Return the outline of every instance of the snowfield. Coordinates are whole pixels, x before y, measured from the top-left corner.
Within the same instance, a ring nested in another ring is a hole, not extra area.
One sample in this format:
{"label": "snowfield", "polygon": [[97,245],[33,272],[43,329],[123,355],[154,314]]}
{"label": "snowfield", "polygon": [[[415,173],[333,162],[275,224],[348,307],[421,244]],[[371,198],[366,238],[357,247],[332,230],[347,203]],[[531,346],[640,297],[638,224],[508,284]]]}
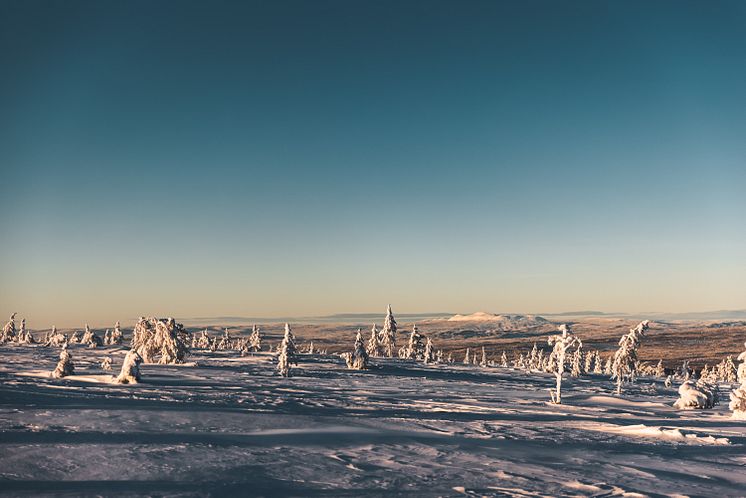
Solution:
{"label": "snowfield", "polygon": [[[372,358],[370,371],[348,370],[343,359],[333,355],[302,355],[290,378],[278,377],[271,353],[257,353],[242,357],[238,351],[194,350],[184,365],[141,365],[142,383],[129,385],[110,384],[110,379],[118,374],[128,347],[115,346],[90,349],[78,344],[69,346],[76,374],[62,379],[51,379],[60,349],[10,344],[2,347],[3,361],[0,365],[0,495],[36,495],[311,496],[746,496],[746,423],[731,419],[726,400],[711,410],[677,410],[671,406],[678,397],[678,383],[666,388],[662,379],[642,378],[616,397],[614,383],[602,375],[565,376],[562,386],[563,405],[551,405],[548,390],[556,385],[554,375],[503,368],[438,364],[427,365],[410,360]],[[112,356],[112,371],[102,371],[100,364],[104,356]],[[721,384],[721,396],[727,399],[728,385]]]}

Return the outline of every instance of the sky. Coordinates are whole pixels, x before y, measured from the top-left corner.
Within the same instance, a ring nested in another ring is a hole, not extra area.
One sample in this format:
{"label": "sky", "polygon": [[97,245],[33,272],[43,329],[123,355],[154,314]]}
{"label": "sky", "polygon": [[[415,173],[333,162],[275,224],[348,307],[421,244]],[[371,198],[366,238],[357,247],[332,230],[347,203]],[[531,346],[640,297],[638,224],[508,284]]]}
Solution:
{"label": "sky", "polygon": [[128,323],[141,315],[188,317],[227,316],[302,316],[381,311],[391,302],[395,312],[557,312],[578,310],[675,312],[746,308],[746,4],[741,1],[314,1],[0,1],[0,314],[20,313],[32,328]]}

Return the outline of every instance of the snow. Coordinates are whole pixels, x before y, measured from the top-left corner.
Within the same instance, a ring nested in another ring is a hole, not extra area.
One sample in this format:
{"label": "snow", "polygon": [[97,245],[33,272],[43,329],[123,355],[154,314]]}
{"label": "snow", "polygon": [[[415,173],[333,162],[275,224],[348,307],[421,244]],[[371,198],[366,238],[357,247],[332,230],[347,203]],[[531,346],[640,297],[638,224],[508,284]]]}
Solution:
{"label": "snow", "polygon": [[613,394],[615,386],[605,375],[587,375],[563,378],[563,405],[551,404],[546,391],[556,383],[554,375],[511,368],[417,362],[395,358],[371,358],[369,370],[348,370],[343,360],[336,355],[298,354],[292,377],[278,376],[272,353],[194,350],[185,364],[142,364],[139,384],[115,384],[100,365],[103,357],[111,357],[113,371],[119,372],[130,347],[108,346],[91,349],[82,344],[69,345],[76,372],[58,380],[49,376],[59,357],[60,349],[6,344],[0,368],[0,495],[203,495],[342,496],[451,496],[462,494],[473,496],[737,496],[746,488],[746,423],[733,419],[725,402],[707,410],[678,410],[671,405],[678,398],[677,387],[666,388],[661,378],[641,377],[626,386],[621,397]]}

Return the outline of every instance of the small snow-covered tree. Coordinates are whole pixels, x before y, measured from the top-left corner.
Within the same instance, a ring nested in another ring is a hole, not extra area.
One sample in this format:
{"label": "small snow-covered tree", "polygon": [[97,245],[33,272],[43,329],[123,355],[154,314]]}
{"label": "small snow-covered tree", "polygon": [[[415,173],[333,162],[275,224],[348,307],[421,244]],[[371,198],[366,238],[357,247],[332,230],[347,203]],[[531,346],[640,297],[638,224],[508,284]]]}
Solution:
{"label": "small snow-covered tree", "polygon": [[691,380],[687,380],[682,383],[678,390],[680,397],[673,405],[676,409],[706,409],[713,408],[718,401],[718,397],[717,385],[712,385],[703,379],[697,382]]}
{"label": "small snow-covered tree", "polygon": [[285,331],[283,339],[279,347],[278,354],[277,372],[284,377],[290,377],[290,364],[297,364],[296,353],[297,355],[297,349],[295,343],[295,339],[287,322],[285,325]]}
{"label": "small snow-covered tree", "polygon": [[26,321],[24,317],[21,322],[21,326],[20,330],[18,334],[18,342],[21,344],[33,344],[36,342],[33,336],[30,331],[26,327]]}
{"label": "small snow-covered tree", "polygon": [[106,346],[110,345],[111,343],[111,333],[110,329],[106,329],[103,340],[103,344]]}
{"label": "small snow-covered tree", "polygon": [[100,337],[93,332],[90,328],[88,324],[85,324],[85,331],[83,336],[81,340],[81,343],[88,346],[89,348],[93,348],[98,347],[102,345],[102,341]]}
{"label": "small snow-covered tree", "polygon": [[479,365],[482,367],[487,367],[488,362],[487,361],[487,356],[486,351],[484,346],[482,346],[481,353],[481,357]]}
{"label": "small snow-covered tree", "polygon": [[226,350],[230,349],[231,343],[231,338],[229,332],[227,328],[225,328],[222,336],[218,344],[218,349],[222,350]]}
{"label": "small snow-covered tree", "polygon": [[465,356],[463,362],[466,365],[470,365],[471,363],[470,352],[470,348],[467,347],[465,354]]}
{"label": "small snow-covered tree", "polygon": [[730,383],[735,383],[738,379],[738,370],[735,364],[731,355],[729,355],[718,365],[718,376],[722,381]]}
{"label": "small snow-covered tree", "polygon": [[636,375],[637,357],[637,352],[642,338],[650,323],[646,320],[640,323],[621,338],[619,342],[619,349],[614,353],[611,369],[611,379],[617,381],[616,393],[621,395],[622,383],[626,380],[633,383]]}
{"label": "small snow-covered tree", "polygon": [[11,342],[15,340],[16,336],[15,319],[16,313],[11,313],[9,320],[4,326],[2,332],[2,336],[0,336],[0,342]]}
{"label": "small snow-covered tree", "polygon": [[447,363],[452,364],[454,363],[453,353],[449,351],[447,359]]}
{"label": "small snow-covered tree", "polygon": [[366,350],[370,358],[371,357],[379,357],[383,355],[381,344],[379,340],[379,333],[376,327],[376,324],[374,323],[371,330],[371,334],[367,343]]}
{"label": "small snow-covered tree", "polygon": [[423,337],[420,333],[415,323],[413,326],[412,331],[410,335],[408,344],[404,351],[403,357],[407,359],[414,359],[417,360],[423,358],[425,346],[423,341]]}
{"label": "small snow-covered tree", "polygon": [[101,365],[102,370],[106,371],[110,371],[112,367],[112,358],[108,356],[102,360]]}
{"label": "small snow-covered tree", "polygon": [[434,352],[433,344],[430,338],[428,336],[426,343],[423,358],[424,363],[427,364],[433,363],[436,359]]}
{"label": "small snow-covered tree", "polygon": [[183,363],[188,351],[186,343],[186,331],[182,324],[177,323],[173,318],[161,319],[150,317],[140,317],[133,330],[132,347],[140,356],[144,363],[176,364]]}
{"label": "small snow-covered tree", "polygon": [[597,349],[595,352],[594,350],[594,366],[593,373],[596,374],[603,374],[603,361],[601,357],[600,353]]}
{"label": "small snow-covered tree", "polygon": [[684,380],[689,380],[692,374],[692,370],[689,366],[689,361],[685,359],[682,363],[681,367],[679,369],[678,376]]}
{"label": "small snow-covered tree", "polygon": [[534,342],[532,349],[529,355],[528,364],[528,368],[531,370],[536,370],[540,369],[539,358],[538,348],[536,342]]}
{"label": "small snow-covered tree", "polygon": [[665,380],[664,383],[664,384],[666,388],[670,388],[672,386],[673,380],[673,375],[668,375]]}
{"label": "small snow-covered tree", "polygon": [[119,375],[114,380],[115,383],[126,384],[135,384],[141,381],[140,364],[143,363],[143,359],[139,353],[136,350],[132,349],[126,355]]}
{"label": "small snow-covered tree", "polygon": [[665,376],[665,369],[662,362],[662,359],[659,359],[659,361],[656,366],[655,369],[655,376],[658,378],[664,378]]}
{"label": "small snow-covered tree", "polygon": [[71,335],[69,339],[69,343],[72,344],[80,343],[81,341],[80,331],[75,330]]}
{"label": "small snow-covered tree", "polygon": [[380,341],[384,352],[387,357],[394,357],[395,352],[397,351],[396,346],[397,323],[392,312],[390,303],[387,308],[387,312],[382,330],[380,332]]}
{"label": "small snow-covered tree", "polygon": [[583,355],[582,346],[578,346],[572,355],[571,368],[571,375],[574,379],[578,377],[583,373],[583,369],[582,365]]}
{"label": "small snow-covered tree", "polygon": [[110,341],[110,345],[122,345],[124,339],[123,334],[121,330],[120,323],[121,322],[117,321],[111,334]]}
{"label": "small snow-covered tree", "polygon": [[59,356],[59,361],[51,374],[51,377],[56,378],[60,378],[74,374],[74,364],[71,356],[68,351],[66,346],[63,346]]}
{"label": "small snow-covered tree", "polygon": [[555,369],[554,373],[556,378],[556,390],[550,390],[552,402],[556,404],[562,404],[561,392],[562,376],[564,372],[565,362],[567,352],[573,348],[578,348],[582,347],[582,341],[574,335],[566,324],[562,324],[559,328],[560,334],[549,337],[548,344],[553,347],[552,355],[555,360]]}
{"label": "small snow-covered tree", "polygon": [[252,332],[249,339],[249,346],[252,352],[257,352],[262,350],[262,337],[258,326],[256,324],[252,326]]}
{"label": "small snow-covered tree", "polygon": [[62,346],[67,343],[67,337],[63,334],[57,331],[56,327],[53,324],[51,331],[48,336],[45,346]]}
{"label": "small snow-covered tree", "polygon": [[593,352],[589,350],[590,351],[587,351],[584,357],[584,363],[583,368],[584,372],[589,374],[593,372],[593,361],[594,357]]}
{"label": "small snow-covered tree", "polygon": [[505,351],[503,351],[501,355],[500,365],[503,367],[507,368],[509,365],[507,356]]}
{"label": "small snow-covered tree", "polygon": [[[732,390],[729,394],[730,399],[729,408],[732,412],[732,418],[740,420],[746,420],[746,351],[745,349],[737,358],[740,363],[737,372],[740,386]],[[746,348],[746,342],[743,346]]]}
{"label": "small snow-covered tree", "polygon": [[358,329],[352,353],[347,353],[345,356],[348,368],[356,370],[364,370],[368,368],[368,364],[369,356],[366,350],[364,341],[362,336],[361,329]]}

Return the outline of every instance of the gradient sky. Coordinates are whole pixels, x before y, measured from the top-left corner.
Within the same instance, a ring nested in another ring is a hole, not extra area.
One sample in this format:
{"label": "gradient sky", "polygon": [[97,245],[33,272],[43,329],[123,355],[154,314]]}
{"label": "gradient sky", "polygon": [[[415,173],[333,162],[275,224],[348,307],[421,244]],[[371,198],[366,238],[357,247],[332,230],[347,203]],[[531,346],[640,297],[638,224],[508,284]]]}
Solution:
{"label": "gradient sky", "polygon": [[0,319],[14,310],[29,319],[30,328],[127,322],[139,315],[208,316],[273,316],[382,311],[390,301],[397,312],[553,312],[584,309],[611,311],[682,311],[746,308],[746,3],[739,1],[514,1],[303,1],[225,2],[0,0],[0,230]]}

